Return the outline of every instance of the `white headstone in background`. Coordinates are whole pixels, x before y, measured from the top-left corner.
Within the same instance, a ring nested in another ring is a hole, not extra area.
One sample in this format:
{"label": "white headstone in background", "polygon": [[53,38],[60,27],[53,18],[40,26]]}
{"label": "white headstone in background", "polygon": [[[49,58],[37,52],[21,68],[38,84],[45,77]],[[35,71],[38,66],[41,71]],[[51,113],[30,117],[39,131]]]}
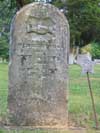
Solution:
{"label": "white headstone in background", "polygon": [[70,55],[69,53],[69,64],[74,64],[75,56],[75,55],[71,53]]}
{"label": "white headstone in background", "polygon": [[35,2],[42,2],[46,3],[48,1],[46,0],[35,0]]}
{"label": "white headstone in background", "polygon": [[96,59],[94,60],[95,64],[100,64],[100,59]]}

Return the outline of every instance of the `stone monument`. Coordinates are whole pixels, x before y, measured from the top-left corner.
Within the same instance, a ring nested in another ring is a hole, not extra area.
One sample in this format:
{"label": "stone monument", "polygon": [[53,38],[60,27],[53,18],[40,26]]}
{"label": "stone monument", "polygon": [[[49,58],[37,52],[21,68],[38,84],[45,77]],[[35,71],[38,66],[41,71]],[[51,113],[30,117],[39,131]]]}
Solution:
{"label": "stone monument", "polygon": [[68,77],[67,71],[68,69],[68,63],[69,41],[69,28],[68,23],[66,19],[62,13],[55,7],[53,5],[41,3],[32,3],[22,8],[16,15],[13,21],[11,28],[10,56],[9,71],[9,84],[8,103],[9,119],[11,124],[17,126],[31,126],[46,127],[44,126],[53,127],[62,127],[67,125],[68,110],[67,101],[67,97],[68,83],[67,85]]}

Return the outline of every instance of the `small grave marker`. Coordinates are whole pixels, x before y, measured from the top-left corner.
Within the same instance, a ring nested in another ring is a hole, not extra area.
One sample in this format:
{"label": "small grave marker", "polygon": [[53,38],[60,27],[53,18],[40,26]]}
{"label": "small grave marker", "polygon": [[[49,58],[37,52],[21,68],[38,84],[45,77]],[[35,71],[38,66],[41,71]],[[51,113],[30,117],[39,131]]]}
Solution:
{"label": "small grave marker", "polygon": [[95,104],[93,94],[90,80],[89,75],[89,73],[94,73],[94,66],[95,64],[87,54],[83,54],[85,55],[79,55],[77,58],[77,64],[81,66],[82,68],[82,74],[87,74],[87,78],[89,89],[92,102],[93,111],[94,113],[94,117],[96,125],[96,129],[98,129],[98,122],[96,114]]}
{"label": "small grave marker", "polygon": [[86,74],[87,72],[90,73],[94,73],[94,66],[95,64],[87,54],[83,54],[85,55],[79,55],[77,59],[77,64],[79,64],[82,68],[82,74]]}

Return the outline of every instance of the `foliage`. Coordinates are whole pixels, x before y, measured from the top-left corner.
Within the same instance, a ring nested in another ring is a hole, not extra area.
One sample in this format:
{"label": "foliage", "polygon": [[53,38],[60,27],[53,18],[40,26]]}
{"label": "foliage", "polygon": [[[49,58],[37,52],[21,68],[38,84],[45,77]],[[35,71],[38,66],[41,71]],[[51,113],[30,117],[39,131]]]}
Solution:
{"label": "foliage", "polygon": [[[100,42],[100,1],[98,0],[60,0],[53,0],[50,2],[59,8],[59,9],[63,9],[63,10],[65,14],[68,19],[70,27],[71,39],[71,47],[73,47],[77,46],[81,47],[90,43],[91,42]],[[5,50],[4,49],[5,46],[2,45],[7,45],[8,48],[9,39],[9,35],[10,25],[13,15],[14,17],[15,12],[21,8],[25,5],[31,2],[33,2],[36,0],[0,0],[0,38],[0,47],[2,47],[4,48],[0,48],[0,56],[2,52],[1,50]],[[5,53],[4,51],[3,53]]]}
{"label": "foliage", "polygon": [[100,44],[96,43],[92,43],[91,48],[91,53],[93,58],[96,59],[100,59]]}
{"label": "foliage", "polygon": [[67,14],[70,26],[71,36],[71,43],[73,47],[73,45],[76,46],[74,45],[78,46],[77,45],[81,47],[85,45],[86,45],[92,41],[100,41],[100,16],[99,18],[100,14],[100,7],[98,6],[99,0],[94,0],[96,1],[90,0],[67,0],[68,12],[68,14]]}
{"label": "foliage", "polygon": [[81,52],[82,54],[91,53],[92,48],[91,45],[92,44],[89,44],[81,48]]}
{"label": "foliage", "polygon": [[3,60],[4,59],[8,60],[8,43],[5,37],[1,37],[0,40],[0,58],[1,56]]}
{"label": "foliage", "polygon": [[14,4],[16,3],[13,3],[13,6],[10,1],[6,0],[0,0],[0,57],[2,57],[4,59],[8,59],[8,49],[9,45],[8,47],[9,44],[10,26],[12,18],[16,9]]}
{"label": "foliage", "polygon": [[92,42],[92,43],[85,46],[81,48],[81,53],[87,53],[87,52],[91,53],[93,59],[100,59],[100,44],[98,43]]}

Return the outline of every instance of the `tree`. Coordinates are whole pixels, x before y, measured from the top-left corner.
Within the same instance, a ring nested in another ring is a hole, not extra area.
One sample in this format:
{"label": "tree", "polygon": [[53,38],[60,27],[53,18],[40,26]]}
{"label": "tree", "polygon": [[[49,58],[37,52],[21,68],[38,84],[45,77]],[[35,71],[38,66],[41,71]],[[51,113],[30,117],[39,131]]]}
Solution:
{"label": "tree", "polygon": [[[9,38],[10,32],[9,34],[10,28],[11,21],[15,11],[16,10],[15,5],[12,6],[10,1],[6,0],[0,0],[0,57],[7,59],[8,59],[8,53],[9,49],[8,51],[9,45]],[[14,2],[13,4],[15,4]]]}
{"label": "tree", "polygon": [[74,0],[67,0],[68,13],[67,16],[69,21],[71,34],[71,45],[73,46],[77,46],[81,47],[85,45],[86,45],[92,41],[94,41],[99,42],[100,40],[100,33],[99,35],[100,31],[100,7],[98,6],[99,0],[76,0],[78,1]]}
{"label": "tree", "polygon": [[[20,8],[21,8],[25,5],[29,3],[34,2],[34,0],[16,0],[17,7]],[[13,2],[13,0],[12,0],[12,4]]]}
{"label": "tree", "polygon": [[94,60],[95,59],[100,59],[100,45],[97,43],[92,43],[91,46],[91,54]]}
{"label": "tree", "polygon": [[[50,2],[59,8],[59,9],[63,9],[63,10],[65,14],[68,19],[70,27],[71,37],[71,47],[73,47],[77,46],[81,47],[88,44],[89,43],[94,41],[95,42],[100,42],[100,11],[99,0],[62,0],[53,0]],[[4,39],[7,46],[8,46],[9,41],[9,37],[10,25],[12,19],[16,11],[23,7],[25,5],[29,3],[35,1],[33,0],[0,0],[0,35],[2,40],[2,38]],[[0,52],[1,54],[1,49]]]}
{"label": "tree", "polygon": [[8,60],[8,55],[9,55],[8,51],[8,47],[5,37],[1,37],[3,38],[0,38],[0,56],[4,61],[4,59]]}

